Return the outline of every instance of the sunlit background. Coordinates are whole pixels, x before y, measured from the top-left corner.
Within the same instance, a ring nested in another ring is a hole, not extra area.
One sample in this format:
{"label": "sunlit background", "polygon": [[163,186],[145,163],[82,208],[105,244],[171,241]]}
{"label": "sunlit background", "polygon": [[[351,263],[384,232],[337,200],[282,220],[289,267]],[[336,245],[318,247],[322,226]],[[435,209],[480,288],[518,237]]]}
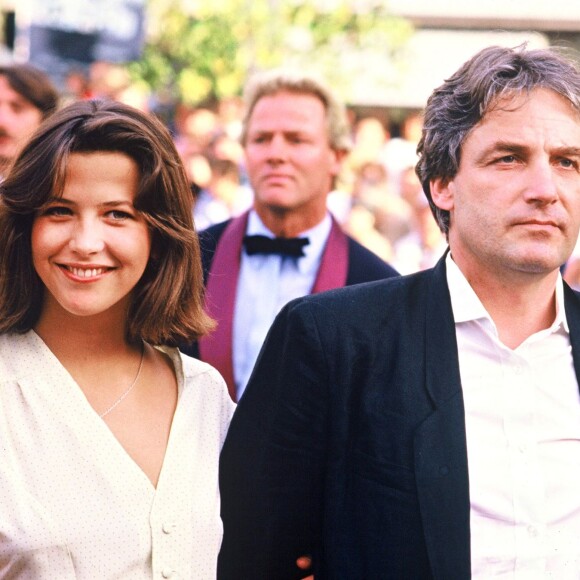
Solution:
{"label": "sunlit background", "polygon": [[371,0],[179,0],[2,0],[2,60],[29,61],[48,71],[61,84],[70,70],[88,71],[89,64],[98,61],[127,65],[132,80],[153,91],[166,90],[189,102],[238,94],[249,71],[282,63],[323,71],[350,104],[398,107],[421,107],[433,87],[478,49],[488,44],[516,45],[526,41],[536,45],[563,44],[580,48],[580,3],[575,0],[488,0],[473,2],[458,0],[393,0],[384,3]]}
{"label": "sunlit background", "polygon": [[[328,205],[347,231],[405,273],[431,265],[446,245],[432,219],[413,170],[421,124],[421,110],[432,90],[482,47],[490,45],[543,47],[556,44],[580,51],[580,0],[394,0],[380,2],[371,0],[0,0],[0,62],[30,62],[48,73],[61,90],[64,101],[97,96],[113,97],[158,115],[171,129],[188,171],[196,197],[196,222],[200,228],[240,212],[251,202],[241,147],[237,141],[240,125],[242,88],[250,73],[282,64],[323,75],[348,106],[355,147]],[[202,216],[200,199],[211,200]]]}

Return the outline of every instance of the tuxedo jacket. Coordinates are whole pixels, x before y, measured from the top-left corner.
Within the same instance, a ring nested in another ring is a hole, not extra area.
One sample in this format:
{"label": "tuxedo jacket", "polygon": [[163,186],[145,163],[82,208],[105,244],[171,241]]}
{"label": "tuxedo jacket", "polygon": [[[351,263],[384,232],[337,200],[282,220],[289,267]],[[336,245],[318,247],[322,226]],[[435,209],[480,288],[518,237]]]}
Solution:
{"label": "tuxedo jacket", "polygon": [[[292,301],[280,312],[269,333],[245,393],[236,410],[220,457],[220,480],[224,537],[218,565],[218,579],[254,578],[258,580],[302,578],[294,563],[299,555],[312,555],[316,580],[429,579],[462,580],[470,578],[470,507],[465,422],[454,321],[443,259],[433,269],[407,276],[335,290]],[[580,296],[565,285],[565,305],[577,377],[580,369]]]}
{"label": "tuxedo jacket", "polygon": [[[243,238],[245,234],[248,215],[248,211],[244,215],[211,227],[199,233],[206,290],[206,306],[209,312],[218,322],[217,330],[197,343],[184,346],[182,350],[188,354],[206,361],[219,370],[226,381],[233,399],[235,400],[235,389],[233,375],[233,357],[232,330],[236,291],[239,272]],[[398,273],[388,264],[354,240],[344,234],[334,219],[331,232],[324,251],[316,281],[312,293],[334,288],[396,276]]]}

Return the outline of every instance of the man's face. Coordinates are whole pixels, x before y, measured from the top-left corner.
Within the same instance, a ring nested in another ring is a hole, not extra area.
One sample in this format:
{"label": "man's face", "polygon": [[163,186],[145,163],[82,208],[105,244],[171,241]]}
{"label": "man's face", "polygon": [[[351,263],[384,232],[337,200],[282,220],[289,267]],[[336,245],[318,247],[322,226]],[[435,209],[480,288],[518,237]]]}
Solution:
{"label": "man's face", "polygon": [[514,280],[514,275],[525,276],[555,272],[568,258],[576,242],[580,221],[580,117],[567,100],[550,90],[537,89],[528,94],[501,99],[474,128],[463,143],[459,171],[448,183],[438,178],[431,183],[434,202],[441,208],[451,212],[449,242],[453,258],[469,280],[486,276],[499,281]]}
{"label": "man's face", "polygon": [[313,95],[281,92],[260,99],[255,106],[248,124],[245,152],[249,177],[255,193],[255,206],[258,212],[291,213],[299,214],[306,221],[312,220],[314,226],[326,213],[326,197],[332,187],[333,179],[340,170],[340,154],[331,148],[326,127],[326,113],[323,103]]}
{"label": "man's face", "polygon": [[0,158],[4,163],[12,161],[16,156],[26,141],[42,122],[42,112],[28,100],[13,89],[5,76],[0,76]]}

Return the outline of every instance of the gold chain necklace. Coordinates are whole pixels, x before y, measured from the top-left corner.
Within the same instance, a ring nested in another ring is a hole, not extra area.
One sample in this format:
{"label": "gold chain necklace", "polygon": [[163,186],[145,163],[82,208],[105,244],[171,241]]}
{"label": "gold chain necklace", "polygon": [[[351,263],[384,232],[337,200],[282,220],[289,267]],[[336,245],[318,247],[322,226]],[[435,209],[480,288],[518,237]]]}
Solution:
{"label": "gold chain necklace", "polygon": [[136,375],[133,381],[126,391],[123,392],[120,396],[106,411],[99,415],[101,419],[104,418],[118,406],[128,395],[132,390],[136,384],[140,376],[143,365],[144,359],[145,349],[145,345],[146,344],[142,343],[142,350],[140,362],[138,370]]}

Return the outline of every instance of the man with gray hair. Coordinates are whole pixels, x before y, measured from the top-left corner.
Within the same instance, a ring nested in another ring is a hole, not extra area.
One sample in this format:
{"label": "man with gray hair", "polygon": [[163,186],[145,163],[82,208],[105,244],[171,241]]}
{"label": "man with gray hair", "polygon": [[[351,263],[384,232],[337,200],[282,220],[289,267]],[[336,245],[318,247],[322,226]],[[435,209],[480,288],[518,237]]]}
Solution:
{"label": "man with gray hair", "polygon": [[327,210],[327,199],[350,145],[350,132],[344,108],[322,81],[311,76],[280,70],[273,70],[255,76],[248,84],[245,97],[246,107],[242,136],[249,178],[254,194],[253,208],[242,216],[214,226],[201,233],[200,238],[207,282],[206,303],[209,313],[219,322],[216,330],[197,344],[183,348],[187,353],[197,356],[216,367],[224,375],[234,401],[241,397],[269,327],[282,306],[294,298],[346,285],[386,278],[398,274],[389,265],[345,234]]}
{"label": "man with gray hair", "polygon": [[289,303],[275,320],[245,394],[234,416],[221,456],[221,497],[224,534],[218,578],[302,578],[295,561],[309,555],[315,578],[373,579],[580,578],[580,401],[580,296],[563,283],[559,270],[574,248],[580,225],[580,71],[574,61],[557,50],[491,47],[479,52],[433,93],[427,103],[417,170],[434,213],[449,242],[449,251],[433,269],[409,276],[341,289]]}

